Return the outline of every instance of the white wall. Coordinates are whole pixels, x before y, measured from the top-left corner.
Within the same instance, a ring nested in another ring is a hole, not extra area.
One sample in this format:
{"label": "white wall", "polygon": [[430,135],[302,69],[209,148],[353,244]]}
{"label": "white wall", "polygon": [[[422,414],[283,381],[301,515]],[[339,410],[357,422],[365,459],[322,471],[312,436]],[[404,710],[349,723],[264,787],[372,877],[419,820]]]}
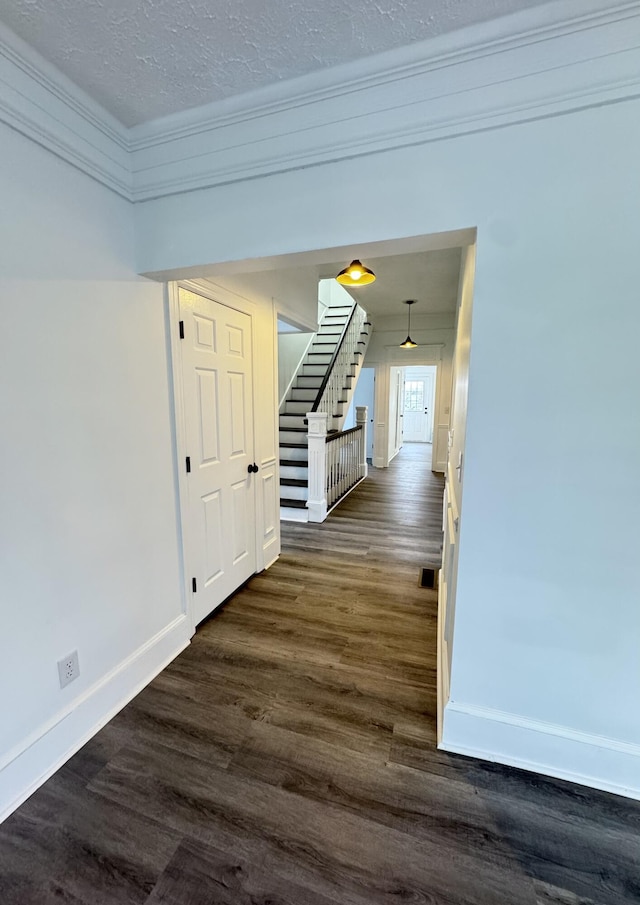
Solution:
{"label": "white wall", "polygon": [[[464,534],[461,543],[450,713],[445,716],[445,744],[505,761],[527,761],[515,740],[519,726],[528,725],[528,762],[541,771],[576,775],[592,783],[640,793],[640,715],[635,704],[640,693],[640,607],[637,512],[640,507],[640,421],[634,416],[640,366],[636,345],[640,326],[636,268],[640,199],[637,152],[640,141],[640,101],[630,100],[414,146],[147,202],[139,209],[143,267],[152,269],[204,257],[217,242],[224,258],[259,256],[478,226],[478,241],[466,455]],[[207,223],[207,248],[194,248],[193,220]],[[571,739],[577,731],[593,756],[584,762],[575,754]],[[254,210],[271,211],[269,231],[255,229]],[[234,210],[233,222],[206,217],[207,210]],[[357,205],[340,204],[347,183],[360,199]],[[622,744],[634,771],[620,765],[616,745]],[[605,421],[594,415],[594,399],[607,414]],[[593,366],[606,355],[608,368]]]}
{"label": "white wall", "polygon": [[274,303],[278,314],[282,315],[300,328],[315,331],[317,327],[318,301],[318,277],[310,268],[250,272],[244,272],[238,269],[241,265],[236,265],[232,268],[226,267],[217,272],[217,268],[205,268],[209,280],[218,285],[232,287],[233,291],[259,304]]}
{"label": "white wall", "polygon": [[306,333],[278,333],[278,393],[279,405],[282,403],[293,378],[296,374],[301,361],[305,354],[314,334]]}
{"label": "white wall", "polygon": [[[133,238],[131,205],[12,130],[0,125],[0,233],[0,303],[3,315],[0,336],[0,420],[4,428],[0,451],[0,596],[2,615],[0,645],[0,818],[188,641],[181,601],[162,286],[137,278],[132,260]],[[79,651],[80,677],[63,690],[59,689],[56,661],[75,649]]]}
{"label": "white wall", "polygon": [[326,278],[319,281],[318,286],[319,308],[319,320],[327,308],[351,305],[356,301],[352,295],[342,285],[332,278]]}

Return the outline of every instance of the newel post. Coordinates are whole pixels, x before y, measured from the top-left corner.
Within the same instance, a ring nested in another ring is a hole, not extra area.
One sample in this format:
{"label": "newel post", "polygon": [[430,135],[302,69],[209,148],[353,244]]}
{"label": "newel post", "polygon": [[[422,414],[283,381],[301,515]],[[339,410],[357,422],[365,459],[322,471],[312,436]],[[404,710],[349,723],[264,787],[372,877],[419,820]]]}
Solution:
{"label": "newel post", "polygon": [[310,522],[323,522],[327,516],[326,477],[326,455],[327,413],[311,412],[307,414],[308,428],[308,518]]}
{"label": "newel post", "polygon": [[356,406],[356,425],[362,427],[360,442],[359,457],[359,470],[361,479],[368,475],[367,453],[368,406]]}

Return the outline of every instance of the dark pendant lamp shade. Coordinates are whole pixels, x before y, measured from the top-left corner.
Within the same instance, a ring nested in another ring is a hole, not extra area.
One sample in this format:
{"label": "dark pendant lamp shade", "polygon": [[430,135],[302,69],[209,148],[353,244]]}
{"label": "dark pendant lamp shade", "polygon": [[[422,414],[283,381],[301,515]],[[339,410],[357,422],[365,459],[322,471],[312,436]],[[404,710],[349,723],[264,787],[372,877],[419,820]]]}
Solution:
{"label": "dark pendant lamp shade", "polygon": [[415,304],[415,300],[406,300],[405,303],[409,307],[408,314],[408,334],[406,340],[400,344],[400,348],[407,349],[411,349],[416,348],[418,344],[413,341],[410,336],[411,308],[412,305]]}
{"label": "dark pendant lamp shade", "polygon": [[335,278],[341,285],[353,287],[357,287],[367,285],[375,281],[376,277],[372,270],[364,266],[358,259],[352,261],[350,265],[341,271]]}

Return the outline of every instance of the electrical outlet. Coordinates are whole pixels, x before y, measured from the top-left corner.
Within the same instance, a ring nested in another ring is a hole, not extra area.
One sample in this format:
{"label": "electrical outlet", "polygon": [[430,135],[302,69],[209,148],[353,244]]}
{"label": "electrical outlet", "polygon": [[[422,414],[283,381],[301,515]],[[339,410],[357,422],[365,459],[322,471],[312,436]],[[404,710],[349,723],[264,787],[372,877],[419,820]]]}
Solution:
{"label": "electrical outlet", "polygon": [[57,662],[59,676],[60,688],[63,688],[79,676],[80,671],[79,666],[78,653],[76,650]]}

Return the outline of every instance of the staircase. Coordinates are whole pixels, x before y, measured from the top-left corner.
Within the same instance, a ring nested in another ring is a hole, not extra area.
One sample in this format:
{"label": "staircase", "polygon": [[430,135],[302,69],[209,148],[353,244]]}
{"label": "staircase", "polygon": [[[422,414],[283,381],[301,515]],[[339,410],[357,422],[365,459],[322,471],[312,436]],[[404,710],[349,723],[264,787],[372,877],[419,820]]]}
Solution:
{"label": "staircase", "polygon": [[[330,430],[338,432],[344,422],[368,342],[370,324],[361,308],[355,303],[328,308],[301,364],[280,411],[279,424],[280,495],[281,517],[288,520],[307,521],[308,477],[308,447],[306,415],[311,410],[326,410],[329,415]],[[334,392],[327,397],[327,387],[341,350],[343,361],[345,353],[344,341],[348,330],[353,331],[357,312],[361,315],[361,326],[352,349],[348,354],[349,360],[344,375],[338,399]],[[330,405],[332,411],[327,410],[326,405]]]}

